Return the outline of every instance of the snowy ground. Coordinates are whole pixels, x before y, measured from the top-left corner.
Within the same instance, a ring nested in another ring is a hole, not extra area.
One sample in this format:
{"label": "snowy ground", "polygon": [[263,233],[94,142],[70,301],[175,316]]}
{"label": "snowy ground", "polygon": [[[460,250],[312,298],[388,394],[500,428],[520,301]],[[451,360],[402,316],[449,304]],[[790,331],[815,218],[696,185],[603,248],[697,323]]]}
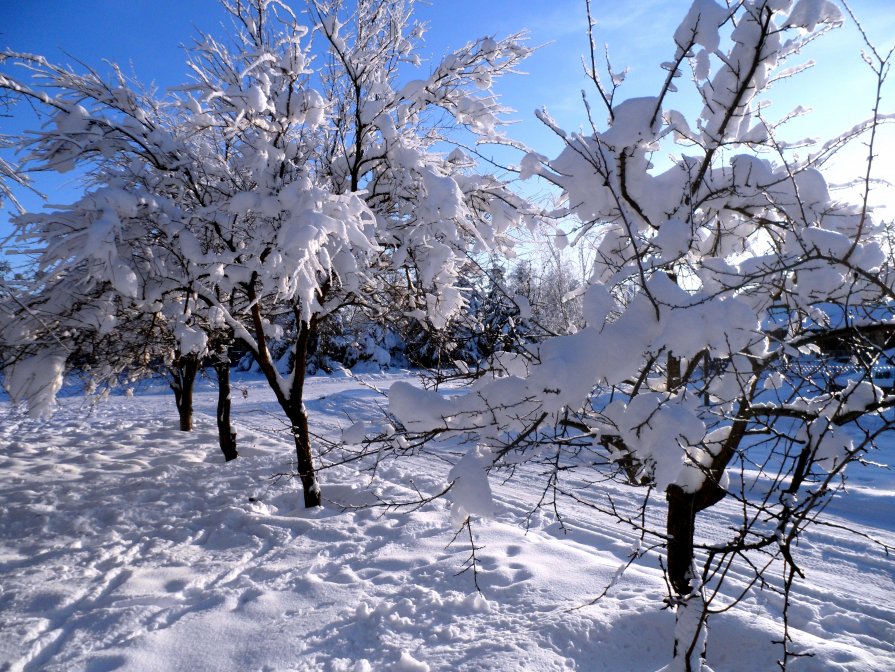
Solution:
{"label": "snowy ground", "polygon": [[[342,507],[371,501],[370,488],[393,495],[436,491],[444,482],[449,466],[432,457],[384,464],[373,477],[342,466],[321,473],[327,506],[312,513],[302,509],[295,483],[269,477],[290,469],[291,448],[271,396],[260,380],[243,380],[234,404],[241,458],[225,466],[216,444],[213,388],[204,383],[196,399],[197,429],[191,434],[177,432],[173,401],[162,386],[148,387],[133,398],[116,397],[92,410],[80,397],[69,397],[48,424],[25,420],[0,407],[0,670],[162,670],[314,670],[359,672],[373,670],[561,670],[654,671],[669,661],[673,616],[660,608],[665,589],[656,556],[647,556],[629,569],[600,602],[580,609],[609,585],[636,541],[631,533],[589,510],[566,507],[568,533],[546,514],[535,515],[527,532],[520,521],[539,491],[536,477],[495,485],[496,516],[477,524],[480,595],[470,573],[459,574],[470,548],[460,540],[449,546],[456,529],[445,501],[408,513]],[[798,550],[807,579],[798,585],[792,614],[796,643],[815,654],[792,664],[792,670],[895,670],[895,580],[892,560],[868,541],[828,527],[810,537]],[[716,672],[771,671],[780,652],[779,599],[766,592],[710,622],[709,659]],[[851,499],[837,503],[831,514],[890,544],[895,544],[895,473],[865,470],[854,475]],[[349,378],[312,378],[308,392],[315,432],[334,438],[355,419],[374,416],[383,398]],[[381,388],[407,376],[367,376]]]}

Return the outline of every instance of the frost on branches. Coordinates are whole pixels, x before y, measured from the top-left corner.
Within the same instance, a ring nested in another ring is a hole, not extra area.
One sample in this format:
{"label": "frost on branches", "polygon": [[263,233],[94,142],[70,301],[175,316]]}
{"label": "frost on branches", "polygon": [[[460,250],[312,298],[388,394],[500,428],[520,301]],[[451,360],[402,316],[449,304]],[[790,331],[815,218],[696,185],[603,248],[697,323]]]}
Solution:
{"label": "frost on branches", "polygon": [[[517,35],[506,39],[482,38],[445,57],[422,79],[403,82],[398,73],[420,65],[417,53],[424,27],[411,20],[413,1],[373,2],[310,1],[301,21],[288,5],[277,0],[224,3],[237,32],[224,43],[201,33],[189,53],[190,81],[159,99],[116,71],[109,82],[93,71],[81,74],[29,54],[4,53],[0,88],[11,96],[28,98],[49,116],[43,131],[18,139],[30,168],[62,172],[79,166],[89,172],[90,189],[78,203],[16,219],[19,239],[30,244],[39,271],[20,311],[22,321],[2,337],[12,355],[7,377],[13,397],[39,414],[49,410],[59,380],[16,384],[16,371],[34,371],[27,363],[52,345],[52,356],[77,366],[78,339],[140,347],[147,360],[164,359],[174,367],[172,386],[185,406],[197,365],[238,341],[252,353],[288,419],[296,443],[296,465],[308,507],[321,503],[306,413],[302,401],[307,356],[319,324],[340,307],[353,303],[374,314],[395,307],[438,328],[464,305],[457,283],[462,259],[469,249],[500,249],[506,229],[524,215],[524,204],[499,179],[476,171],[473,157],[460,149],[443,150],[456,132],[473,143],[499,140],[502,110],[491,92],[492,82],[528,56]],[[283,374],[271,356],[271,343],[284,335],[283,322],[294,324],[291,370]],[[104,347],[90,359],[102,369],[133,372],[133,366],[104,360]],[[222,441],[231,434],[228,408],[218,408]],[[119,326],[135,322],[144,324],[136,345]],[[65,297],[84,296],[73,306]]]}
{"label": "frost on branches", "polygon": [[[599,240],[583,307],[586,326],[577,333],[548,340],[540,348],[538,361],[525,371],[511,370],[450,399],[397,384],[390,395],[391,410],[411,434],[477,436],[476,457],[491,472],[513,472],[528,461],[548,475],[542,504],[552,506],[564,497],[585,501],[641,530],[645,548],[663,548],[670,603],[678,614],[674,661],[666,670],[701,669],[707,616],[737,600],[740,588],[721,590],[731,562],[755,571],[754,586],[760,586],[778,571],[784,593],[799,570],[795,541],[843,484],[845,466],[865,456],[881,433],[891,431],[894,396],[876,384],[875,372],[889,354],[895,332],[892,254],[885,228],[871,218],[866,200],[853,206],[833,200],[820,168],[850,138],[870,139],[870,162],[878,116],[800,159],[781,137],[783,129],[768,118],[765,95],[801,46],[843,21],[843,13],[827,0],[752,0],[728,8],[709,0],[696,0],[676,32],[664,83],[655,96],[617,101],[617,79],[609,88],[595,68],[589,72],[609,118],[589,117],[592,133],[565,132],[542,110],[539,117],[564,140],[565,149],[553,160],[531,153],[521,166],[561,187],[569,214],[577,219],[579,239],[587,233]],[[574,470],[599,472],[576,482],[596,483],[607,475],[643,489],[642,510],[655,506],[665,514],[666,526],[655,529],[637,508],[627,512],[604,500],[597,485],[580,490],[569,476]],[[704,539],[697,534],[698,516],[723,500],[736,501],[743,518],[727,539]],[[674,108],[678,83],[687,78],[703,104],[695,118]],[[850,380],[837,385],[827,359],[844,352],[853,358]],[[871,64],[881,85],[888,61],[872,51]],[[799,652],[784,631],[782,665]]]}

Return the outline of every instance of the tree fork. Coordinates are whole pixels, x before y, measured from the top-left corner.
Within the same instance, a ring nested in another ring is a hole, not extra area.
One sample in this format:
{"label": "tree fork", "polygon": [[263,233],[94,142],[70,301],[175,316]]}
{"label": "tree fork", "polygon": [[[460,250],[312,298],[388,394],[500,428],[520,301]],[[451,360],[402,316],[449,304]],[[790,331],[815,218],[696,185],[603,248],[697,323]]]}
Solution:
{"label": "tree fork", "polygon": [[304,500],[306,508],[318,507],[321,503],[320,488],[315,475],[307,416],[303,403],[303,390],[306,374],[308,351],[312,336],[316,329],[316,320],[313,316],[309,323],[303,320],[299,309],[296,305],[293,309],[298,332],[293,348],[294,359],[292,380],[288,392],[280,387],[281,378],[276,370],[264,339],[264,322],[255,288],[258,277],[254,276],[247,286],[248,298],[252,301],[251,316],[256,336],[256,347],[253,353],[260,368],[264,374],[280,405],[289,420],[295,443],[297,466],[304,492]]}

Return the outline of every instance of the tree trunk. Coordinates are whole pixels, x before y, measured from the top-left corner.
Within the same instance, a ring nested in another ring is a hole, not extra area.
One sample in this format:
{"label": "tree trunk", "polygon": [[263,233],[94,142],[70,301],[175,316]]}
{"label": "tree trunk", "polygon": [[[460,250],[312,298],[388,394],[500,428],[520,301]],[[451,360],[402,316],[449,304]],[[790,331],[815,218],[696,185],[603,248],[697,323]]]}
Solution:
{"label": "tree trunk", "polygon": [[674,595],[675,630],[672,662],[660,672],[697,672],[703,669],[707,631],[704,604],[699,591],[693,592],[692,578],[696,507],[696,495],[685,491],[677,485],[671,485],[666,492],[668,504],[666,527],[667,535],[667,573]]}
{"label": "tree trunk", "polygon": [[704,669],[707,633],[707,615],[701,589],[694,591],[693,582],[695,521],[697,513],[719,502],[726,494],[714,480],[707,479],[696,493],[685,492],[680,486],[672,485],[665,491],[668,504],[666,525],[667,539],[667,573],[674,595],[676,623],[673,662],[660,672],[695,672]]}
{"label": "tree trunk", "polygon": [[314,467],[307,413],[303,401],[303,391],[307,370],[307,362],[309,346],[316,334],[316,320],[312,318],[310,324],[299,321],[299,332],[295,346],[293,377],[290,399],[291,405],[288,415],[291,420],[296,449],[298,472],[302,483],[306,508],[321,506],[321,494]]}
{"label": "tree trunk", "polygon": [[666,527],[667,537],[667,570],[670,583],[677,597],[685,598],[692,592],[691,569],[693,564],[696,505],[695,494],[687,493],[678,485],[670,485],[666,493],[668,505]]}
{"label": "tree trunk", "polygon": [[169,385],[174,393],[176,405],[179,417],[179,430],[184,431],[191,431],[193,424],[193,391],[195,379],[199,368],[199,357],[193,353],[182,355],[178,352],[169,370],[171,375]]}
{"label": "tree trunk", "polygon": [[307,414],[299,401],[300,408],[291,416],[292,428],[295,443],[298,473],[303,487],[304,503],[306,508],[313,508],[321,505],[321,492],[314,466],[308,423]]}
{"label": "tree trunk", "polygon": [[230,421],[231,405],[230,363],[225,346],[223,351],[215,361],[214,366],[218,382],[218,394],[216,418],[219,436],[219,445],[227,463],[238,457],[236,438],[236,433],[233,429]]}
{"label": "tree trunk", "polygon": [[679,485],[670,485],[665,493],[668,504],[666,524],[667,542],[667,568],[669,580],[677,597],[682,598],[689,596],[692,591],[692,570],[694,558],[694,540],[696,515],[723,500],[727,493],[720,485],[726,467],[745,433],[745,423],[738,419],[734,424],[722,450],[717,454],[700,487],[696,492],[691,493],[685,492]]}

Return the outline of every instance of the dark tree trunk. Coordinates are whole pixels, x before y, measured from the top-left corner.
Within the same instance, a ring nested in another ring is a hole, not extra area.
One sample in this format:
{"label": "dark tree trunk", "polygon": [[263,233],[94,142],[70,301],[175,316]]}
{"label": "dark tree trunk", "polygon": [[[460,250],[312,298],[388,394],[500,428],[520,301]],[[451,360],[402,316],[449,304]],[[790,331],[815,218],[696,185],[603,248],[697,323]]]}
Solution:
{"label": "dark tree trunk", "polygon": [[199,357],[193,353],[182,355],[178,353],[169,369],[170,375],[169,384],[175,396],[175,402],[179,417],[179,430],[184,431],[191,431],[193,424],[193,391],[195,379],[199,368]]}
{"label": "dark tree trunk", "polygon": [[[676,484],[669,486],[665,493],[668,505],[666,522],[667,544],[667,571],[669,582],[674,593],[676,622],[674,645],[674,658],[684,666],[671,666],[686,672],[695,672],[704,669],[708,614],[702,590],[694,592],[693,585],[695,521],[698,513],[715,505],[726,496],[726,491],[720,485],[724,470],[745,434],[746,424],[744,420],[746,401],[741,401],[736,420],[721,450],[716,454],[700,488],[691,494]],[[680,360],[673,361],[669,356],[669,381],[680,376]]]}
{"label": "dark tree trunk", "polygon": [[303,488],[304,502],[306,508],[321,506],[321,492],[313,462],[313,457],[308,424],[307,414],[303,409],[299,409],[291,419],[295,443],[298,472]]}
{"label": "dark tree trunk", "polygon": [[694,493],[688,493],[676,485],[671,485],[665,493],[668,504],[666,527],[667,537],[667,565],[669,580],[677,596],[682,598],[687,596],[692,592],[691,573],[694,557],[695,520],[698,513],[718,503],[725,497],[726,493],[714,480],[706,478],[701,488]]}
{"label": "dark tree trunk", "polygon": [[315,471],[307,415],[303,402],[303,391],[307,370],[307,362],[309,346],[316,334],[316,320],[312,318],[310,325],[299,321],[299,332],[295,346],[292,392],[290,399],[290,408],[286,411],[291,421],[296,448],[296,454],[299,477],[302,483],[306,508],[321,506],[321,494]]}
{"label": "dark tree trunk", "polygon": [[[666,491],[668,506],[666,523],[667,541],[667,573],[673,590],[678,598],[687,597],[692,591],[691,578],[696,508],[696,495],[686,492],[678,485],[670,485]],[[682,385],[682,373],[681,360],[670,352],[667,356],[667,390],[675,390]],[[669,278],[676,282],[676,276],[670,273]]]}
{"label": "dark tree trunk", "polygon": [[238,457],[236,437],[236,433],[233,429],[230,420],[231,406],[230,362],[225,349],[216,360],[214,366],[218,382],[218,394],[216,418],[219,436],[219,443],[226,462],[232,461]]}
{"label": "dark tree trunk", "polygon": [[668,504],[666,526],[667,538],[667,569],[670,582],[677,596],[681,598],[688,596],[692,591],[692,582],[691,570],[694,558],[694,540],[696,515],[720,502],[726,496],[726,492],[720,485],[725,470],[745,434],[746,424],[743,420],[745,402],[741,402],[737,417],[721,450],[714,458],[711,466],[707,471],[701,487],[694,493],[685,492],[680,486],[670,485],[665,493]]}
{"label": "dark tree trunk", "polygon": [[677,485],[670,485],[666,493],[668,505],[666,528],[667,536],[667,568],[670,584],[678,597],[685,597],[692,592],[691,571],[693,561],[696,506],[696,496],[685,491]]}
{"label": "dark tree trunk", "polygon": [[676,485],[671,485],[666,492],[668,504],[667,521],[667,567],[668,577],[676,598],[674,609],[676,620],[673,653],[675,660],[683,664],[683,672],[696,672],[703,669],[706,641],[706,613],[704,601],[700,591],[693,592],[693,575],[695,519],[697,512],[707,507],[710,499],[721,497],[714,491],[704,493],[702,489],[696,493],[688,493]]}

